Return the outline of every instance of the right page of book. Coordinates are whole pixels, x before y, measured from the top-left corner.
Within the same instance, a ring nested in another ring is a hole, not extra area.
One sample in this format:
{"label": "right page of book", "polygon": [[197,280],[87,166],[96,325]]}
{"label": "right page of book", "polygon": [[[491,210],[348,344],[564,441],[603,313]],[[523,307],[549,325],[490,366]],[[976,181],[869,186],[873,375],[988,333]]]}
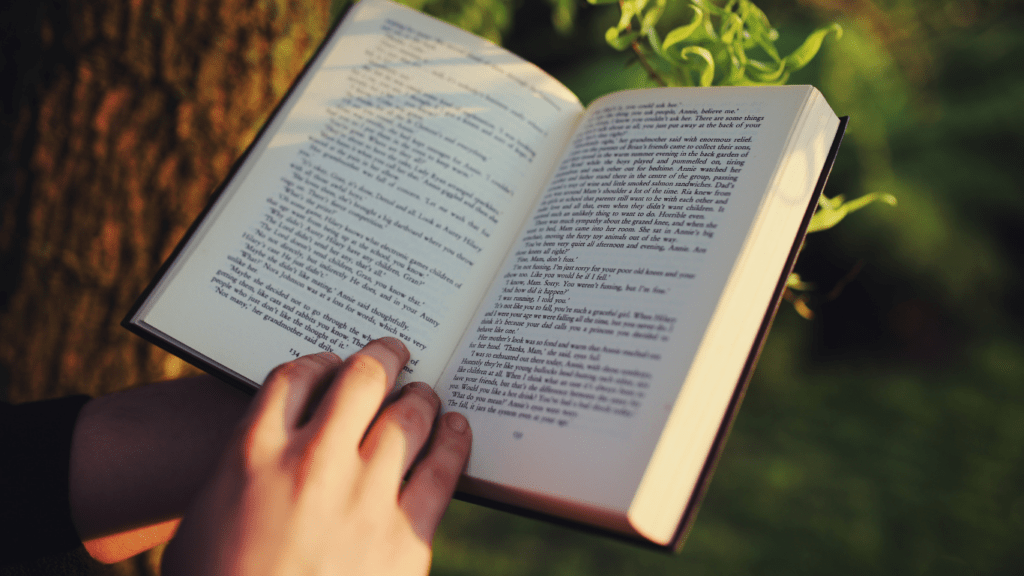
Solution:
{"label": "right page of book", "polygon": [[[798,119],[814,90],[808,87],[655,89],[612,94],[591,105],[531,219],[498,276],[438,388],[447,409],[466,414],[474,429],[474,447],[466,475],[472,478],[588,507],[620,512],[628,509],[735,265],[767,194],[779,176],[784,151],[798,131]],[[781,203],[797,203],[800,217],[808,207],[809,191],[794,199],[781,195]],[[775,282],[765,287],[768,299]]]}

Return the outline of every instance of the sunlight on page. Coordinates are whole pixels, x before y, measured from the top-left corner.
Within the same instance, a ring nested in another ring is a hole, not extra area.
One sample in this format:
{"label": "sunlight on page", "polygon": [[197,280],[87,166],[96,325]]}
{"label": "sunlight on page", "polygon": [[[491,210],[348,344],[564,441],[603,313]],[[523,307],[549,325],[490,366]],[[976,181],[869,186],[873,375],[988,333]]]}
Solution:
{"label": "sunlight on page", "polygon": [[[761,208],[731,275],[686,379],[630,510],[629,516],[634,526],[652,541],[667,542],[674,536],[680,517],[692,497],[710,455],[714,456],[712,447],[754,344],[772,296],[764,287],[780,283],[780,273],[794,246],[787,236],[807,214],[809,198],[820,176],[812,167],[822,165],[832,143],[827,136],[835,134],[839,121],[830,110],[809,115],[810,120],[796,127],[780,163],[781,169],[776,180],[769,185],[770,194]],[[819,109],[824,100],[819,97],[810,105]]]}
{"label": "sunlight on page", "polygon": [[[326,349],[346,355],[371,338],[394,335],[409,343],[413,354],[406,377],[436,381],[468,319],[501,260],[555,160],[550,150],[561,147],[581,108],[574,95],[536,68],[476,37],[393,5],[360,3],[266,130],[269,136],[257,143],[188,249],[186,263],[170,273],[165,295],[146,317],[151,325],[256,384],[272,367],[294,356]],[[249,328],[278,326],[277,337],[256,342],[224,337],[214,328],[219,325]],[[178,276],[208,278],[207,290],[198,294],[190,284],[172,282]],[[197,308],[208,329],[177,312],[180,306]]]}

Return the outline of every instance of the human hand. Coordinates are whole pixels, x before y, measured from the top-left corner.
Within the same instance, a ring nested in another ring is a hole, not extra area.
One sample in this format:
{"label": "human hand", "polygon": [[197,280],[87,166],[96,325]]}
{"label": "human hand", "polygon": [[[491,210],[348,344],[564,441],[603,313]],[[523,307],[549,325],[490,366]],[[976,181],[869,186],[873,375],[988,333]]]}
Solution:
{"label": "human hand", "polygon": [[[444,414],[430,435],[441,402],[426,384],[410,384],[374,418],[410,354],[396,339],[375,340],[345,361],[330,353],[303,357],[274,369],[254,400],[218,469],[187,512],[176,535],[164,552],[163,573],[196,575],[361,574],[427,574],[430,562],[430,543],[468,457],[471,439],[466,419],[457,413]],[[421,459],[412,464],[424,445],[428,445]],[[404,487],[401,479],[412,469]]]}

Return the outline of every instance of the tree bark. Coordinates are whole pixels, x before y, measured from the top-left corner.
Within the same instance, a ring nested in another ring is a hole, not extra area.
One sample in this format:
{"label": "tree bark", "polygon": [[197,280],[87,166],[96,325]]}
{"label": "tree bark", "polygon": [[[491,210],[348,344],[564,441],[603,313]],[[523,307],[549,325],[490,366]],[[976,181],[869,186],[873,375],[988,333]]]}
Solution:
{"label": "tree bark", "polygon": [[[328,29],[330,0],[47,0],[15,3],[1,9],[0,94],[3,106],[0,129],[0,346],[0,399],[19,402],[77,393],[100,395],[138,383],[181,376],[193,369],[120,328],[119,323],[283,93]],[[145,573],[148,560],[143,559],[135,563]]]}

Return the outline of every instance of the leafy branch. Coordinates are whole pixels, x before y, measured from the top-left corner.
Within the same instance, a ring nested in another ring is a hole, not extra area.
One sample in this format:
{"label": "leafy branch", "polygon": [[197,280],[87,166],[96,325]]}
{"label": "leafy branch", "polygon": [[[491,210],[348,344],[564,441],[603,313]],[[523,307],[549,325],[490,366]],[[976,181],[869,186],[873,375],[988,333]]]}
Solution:
{"label": "leafy branch", "polygon": [[[849,214],[876,202],[880,202],[893,206],[897,206],[897,199],[892,194],[875,192],[867,194],[851,201],[846,201],[842,195],[831,198],[820,195],[818,206],[808,225],[807,233],[823,231],[835,226]],[[790,273],[783,295],[784,299],[791,303],[798,314],[806,319],[813,319],[813,311],[808,305],[809,297],[808,292],[814,289],[813,285],[803,281],[797,273]],[[829,293],[825,300],[834,300],[842,290],[860,271],[864,261],[860,261]]]}
{"label": "leafy branch", "polygon": [[[606,30],[605,41],[618,51],[631,50],[651,80],[662,86],[757,86],[786,84],[792,73],[805,67],[817,54],[826,38],[831,35],[837,39],[842,36],[842,28],[834,22],[810,32],[799,47],[786,56],[781,56],[775,44],[780,34],[771,25],[766,15],[751,0],[588,0],[592,5],[618,4],[621,12],[618,24]],[[817,210],[810,221],[808,232],[824,231],[834,226],[851,213],[877,201],[896,206],[896,197],[886,193],[871,193],[851,201],[839,196],[832,198],[820,197]],[[793,273],[787,280],[784,296],[801,316],[810,319],[814,314],[807,304],[807,291],[814,288]]]}
{"label": "leafy branch", "polygon": [[[804,67],[814,58],[826,38],[831,34],[838,38],[843,34],[841,27],[834,23],[813,31],[798,48],[788,55],[782,57],[774,44],[780,35],[770,24],[766,15],[750,0],[728,0],[716,3],[709,0],[587,0],[592,4],[619,4],[621,15],[618,24],[608,29],[604,39],[616,50],[631,49],[653,81],[664,86],[757,85],[776,85],[786,83],[791,73]],[[663,22],[663,18],[670,13],[683,23],[674,27]],[[662,33],[658,28],[671,28]]]}

